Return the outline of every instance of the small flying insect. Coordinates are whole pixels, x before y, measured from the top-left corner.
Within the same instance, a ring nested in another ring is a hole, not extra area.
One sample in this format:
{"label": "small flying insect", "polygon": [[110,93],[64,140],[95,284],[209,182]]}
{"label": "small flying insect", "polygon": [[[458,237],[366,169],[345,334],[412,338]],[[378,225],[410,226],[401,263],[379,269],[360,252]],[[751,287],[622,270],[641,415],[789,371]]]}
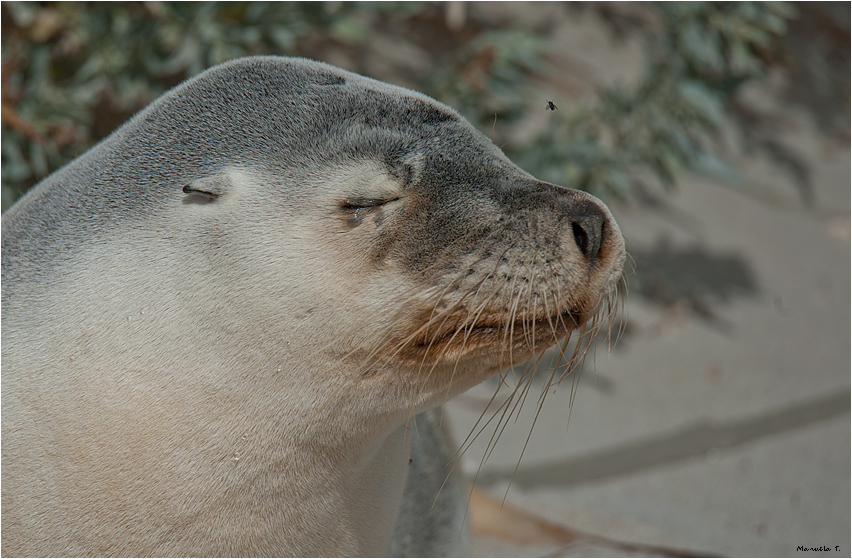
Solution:
{"label": "small flying insect", "polygon": [[547,103],[546,110],[553,110],[553,111],[557,110],[557,106],[550,100],[547,100]]}

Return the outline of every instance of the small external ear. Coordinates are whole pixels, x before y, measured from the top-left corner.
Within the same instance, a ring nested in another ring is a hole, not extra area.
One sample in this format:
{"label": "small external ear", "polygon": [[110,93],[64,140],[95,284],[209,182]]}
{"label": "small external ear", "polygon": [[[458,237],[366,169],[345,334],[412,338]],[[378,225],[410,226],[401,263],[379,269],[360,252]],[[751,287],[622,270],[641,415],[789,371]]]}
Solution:
{"label": "small external ear", "polygon": [[229,178],[225,174],[212,177],[207,177],[198,179],[183,187],[183,192],[188,195],[184,199],[184,203],[207,203],[215,201],[217,198],[227,192],[230,182]]}

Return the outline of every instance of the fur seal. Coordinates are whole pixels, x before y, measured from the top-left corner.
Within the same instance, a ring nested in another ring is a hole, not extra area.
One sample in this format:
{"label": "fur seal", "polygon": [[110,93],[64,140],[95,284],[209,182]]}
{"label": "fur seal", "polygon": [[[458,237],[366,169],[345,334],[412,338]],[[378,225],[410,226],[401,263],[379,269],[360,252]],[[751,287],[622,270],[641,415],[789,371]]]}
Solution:
{"label": "fur seal", "polygon": [[546,349],[594,316],[620,276],[625,253],[622,237],[607,207],[588,194],[541,182],[513,165],[496,146],[451,109],[423,95],[305,59],[254,56],[219,65],[169,91],[95,147],[36,186],[2,217],[2,545],[4,555],[320,556],[457,553],[444,540],[459,540],[458,487],[446,486],[436,507],[430,505],[441,484],[419,485],[452,455],[439,422],[426,411],[507,367]]}

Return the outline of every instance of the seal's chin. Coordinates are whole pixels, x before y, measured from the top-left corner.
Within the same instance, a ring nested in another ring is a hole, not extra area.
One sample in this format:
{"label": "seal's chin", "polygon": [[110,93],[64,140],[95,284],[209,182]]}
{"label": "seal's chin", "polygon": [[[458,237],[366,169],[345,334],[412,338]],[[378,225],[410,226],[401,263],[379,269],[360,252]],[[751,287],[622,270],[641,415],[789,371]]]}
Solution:
{"label": "seal's chin", "polygon": [[454,313],[419,322],[419,326],[404,329],[405,334],[395,336],[385,348],[389,351],[385,354],[395,361],[412,364],[452,362],[468,356],[474,357],[484,354],[501,357],[503,367],[512,366],[527,359],[533,355],[556,344],[581,326],[594,315],[595,311],[569,310],[551,315],[515,315],[513,320],[504,313],[482,313],[475,315],[468,313]]}

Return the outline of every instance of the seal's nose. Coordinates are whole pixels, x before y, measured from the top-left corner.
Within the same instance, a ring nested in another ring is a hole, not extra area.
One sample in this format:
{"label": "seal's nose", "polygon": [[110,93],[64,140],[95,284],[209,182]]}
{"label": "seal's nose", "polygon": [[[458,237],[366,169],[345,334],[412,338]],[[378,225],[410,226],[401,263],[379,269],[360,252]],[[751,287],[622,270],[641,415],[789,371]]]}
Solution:
{"label": "seal's nose", "polygon": [[539,181],[531,182],[515,181],[497,192],[501,195],[507,212],[511,214],[522,213],[548,217],[545,220],[555,219],[558,225],[556,231],[561,250],[574,250],[571,246],[572,241],[588,263],[601,266],[600,273],[610,269],[620,271],[624,256],[623,238],[608,209],[600,200],[585,192]]}
{"label": "seal's nose", "polygon": [[590,200],[582,200],[573,206],[569,216],[575,243],[584,256],[593,262],[597,257],[601,246],[603,229],[606,218],[604,213],[599,206]]}

